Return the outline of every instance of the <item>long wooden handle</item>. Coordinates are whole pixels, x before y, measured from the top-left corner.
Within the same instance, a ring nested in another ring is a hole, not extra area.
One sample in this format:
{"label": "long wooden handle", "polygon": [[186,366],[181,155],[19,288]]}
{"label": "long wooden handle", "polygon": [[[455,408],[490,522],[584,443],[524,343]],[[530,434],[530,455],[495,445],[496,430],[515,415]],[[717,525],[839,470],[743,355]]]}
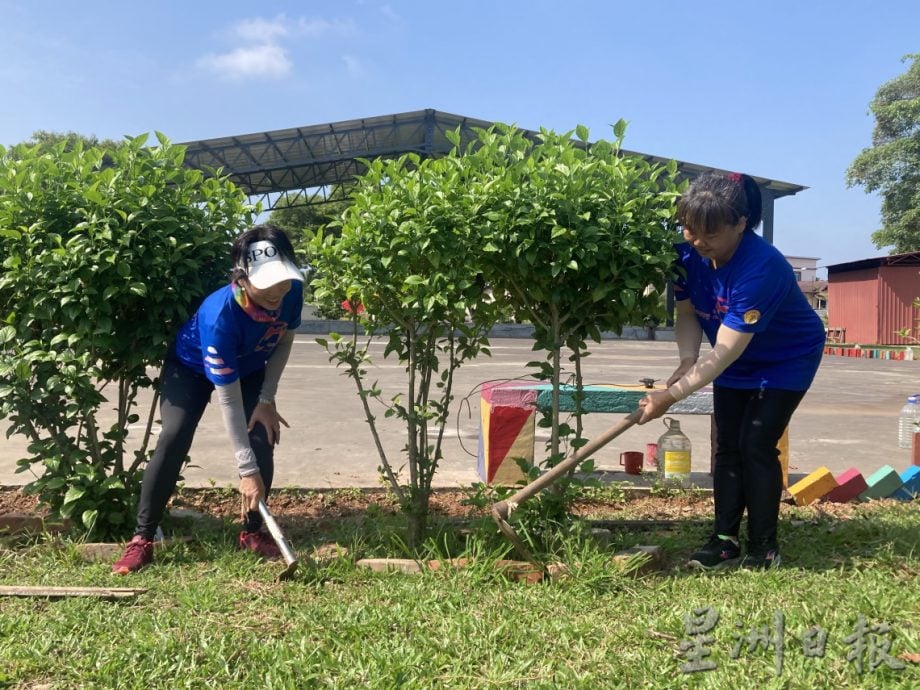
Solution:
{"label": "long wooden handle", "polygon": [[615,424],[574,452],[568,457],[529,484],[525,486],[512,496],[501,503],[512,505],[520,504],[539,492],[613,440],[634,425],[640,418],[643,412],[640,407],[622,420]]}

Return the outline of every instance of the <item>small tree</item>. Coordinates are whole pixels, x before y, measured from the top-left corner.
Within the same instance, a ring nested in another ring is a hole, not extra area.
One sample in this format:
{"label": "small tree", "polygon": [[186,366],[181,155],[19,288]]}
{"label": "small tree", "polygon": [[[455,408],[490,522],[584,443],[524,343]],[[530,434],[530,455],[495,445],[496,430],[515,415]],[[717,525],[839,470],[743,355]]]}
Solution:
{"label": "small tree", "polygon": [[[230,240],[251,218],[243,193],[230,183],[183,166],[184,150],[158,134],[159,147],[146,147],[146,136],[130,138],[115,148],[87,148],[77,139],[0,150],[0,417],[10,421],[9,432],[28,436],[29,456],[19,461],[19,471],[33,471],[38,477],[26,487],[56,512],[104,536],[120,533],[134,511],[141,466],[146,462],[153,408],[148,416],[146,431],[132,452],[127,443],[128,426],[140,420],[134,410],[138,388],[152,385],[146,368],[162,363],[170,337],[200,299],[220,283],[228,268]],[[114,406],[114,420],[103,424],[103,409]]]}
{"label": "small tree", "polygon": [[[481,245],[477,227],[471,221],[475,215],[475,200],[468,194],[469,162],[455,152],[446,158],[422,160],[413,153],[396,160],[370,160],[343,216],[340,238],[318,233],[310,250],[319,276],[313,284],[318,299],[349,300],[356,308],[352,310],[354,327],[348,339],[334,333],[330,341],[320,340],[356,384],[380,459],[382,472],[409,517],[408,545],[416,548],[425,536],[432,481],[443,453],[442,445],[453,396],[453,374],[463,363],[488,349],[485,334],[494,322],[489,306],[483,303],[479,259]],[[383,391],[367,379],[369,366],[368,341],[361,343],[359,324],[372,335],[385,334],[388,339],[384,357],[395,356],[406,367],[406,388],[384,399]],[[396,417],[406,424],[407,440],[404,450],[408,476],[401,475],[397,465],[387,456],[379,439],[371,399],[384,403],[387,417]]]}
{"label": "small tree", "polygon": [[[542,129],[536,143],[528,141],[517,129],[502,126],[480,134],[480,146],[474,155],[489,162],[476,166],[489,171],[471,193],[483,199],[484,273],[496,295],[502,295],[518,320],[529,320],[535,328],[535,348],[546,351],[546,361],[534,362],[539,378],[552,382],[552,408],[541,424],[551,429],[549,466],[563,459],[562,439],[573,434],[572,447],[584,445],[580,404],[584,397],[582,365],[588,340],[600,341],[603,330],[620,333],[627,324],[642,324],[661,311],[659,295],[673,271],[675,234],[673,220],[677,196],[676,163],[653,165],[639,157],[624,155],[620,149],[626,126],[622,120],[614,126],[615,140],[588,144],[589,131],[580,125],[575,131],[580,144],[572,139],[572,133],[558,134]],[[576,429],[561,421],[559,413],[560,388],[564,381],[563,349],[569,349],[573,370]]]}

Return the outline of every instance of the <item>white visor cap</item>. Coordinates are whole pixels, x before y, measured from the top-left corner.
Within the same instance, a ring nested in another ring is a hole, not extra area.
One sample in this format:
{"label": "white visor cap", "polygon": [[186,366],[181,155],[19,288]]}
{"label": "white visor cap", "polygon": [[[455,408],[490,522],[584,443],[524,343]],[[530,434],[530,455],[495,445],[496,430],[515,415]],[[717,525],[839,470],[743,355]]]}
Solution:
{"label": "white visor cap", "polygon": [[258,289],[265,289],[286,280],[304,281],[303,275],[294,264],[284,258],[275,245],[268,241],[258,241],[249,245],[247,252],[248,268],[245,268],[249,282]]}

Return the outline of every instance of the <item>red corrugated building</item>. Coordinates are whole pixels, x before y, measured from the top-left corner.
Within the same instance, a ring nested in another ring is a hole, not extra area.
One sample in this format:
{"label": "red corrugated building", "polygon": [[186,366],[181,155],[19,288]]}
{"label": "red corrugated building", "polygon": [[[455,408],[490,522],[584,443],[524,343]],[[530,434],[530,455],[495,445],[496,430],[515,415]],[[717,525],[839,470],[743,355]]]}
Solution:
{"label": "red corrugated building", "polygon": [[882,345],[907,344],[911,341],[897,335],[898,330],[916,325],[920,314],[912,304],[920,295],[920,251],[845,263],[828,266],[828,329],[845,329],[845,341],[852,343]]}

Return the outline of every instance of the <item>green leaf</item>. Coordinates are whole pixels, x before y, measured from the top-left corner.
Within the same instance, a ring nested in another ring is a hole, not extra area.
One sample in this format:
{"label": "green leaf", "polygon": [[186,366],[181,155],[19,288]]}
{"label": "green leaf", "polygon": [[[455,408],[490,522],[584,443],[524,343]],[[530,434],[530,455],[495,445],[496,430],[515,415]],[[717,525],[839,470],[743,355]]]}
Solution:
{"label": "green leaf", "polygon": [[628,309],[633,309],[636,304],[636,294],[633,290],[623,289],[620,293],[620,300],[623,305]]}
{"label": "green leaf", "polygon": [[587,142],[590,136],[588,128],[583,125],[576,125],[576,135],[579,140],[583,142]]}
{"label": "green leaf", "polygon": [[0,345],[4,345],[7,343],[12,341],[16,336],[16,329],[12,326],[5,326],[0,329]]}
{"label": "green leaf", "polygon": [[81,516],[81,521],[84,526],[89,530],[93,529],[98,518],[99,514],[98,509],[90,509],[83,512]]}
{"label": "green leaf", "polygon": [[84,496],[86,492],[86,486],[71,486],[66,493],[63,502],[64,505],[70,504],[76,502]]}
{"label": "green leaf", "polygon": [[11,239],[18,240],[22,237],[21,233],[17,231],[10,228],[0,228],[0,237],[6,237]]}

